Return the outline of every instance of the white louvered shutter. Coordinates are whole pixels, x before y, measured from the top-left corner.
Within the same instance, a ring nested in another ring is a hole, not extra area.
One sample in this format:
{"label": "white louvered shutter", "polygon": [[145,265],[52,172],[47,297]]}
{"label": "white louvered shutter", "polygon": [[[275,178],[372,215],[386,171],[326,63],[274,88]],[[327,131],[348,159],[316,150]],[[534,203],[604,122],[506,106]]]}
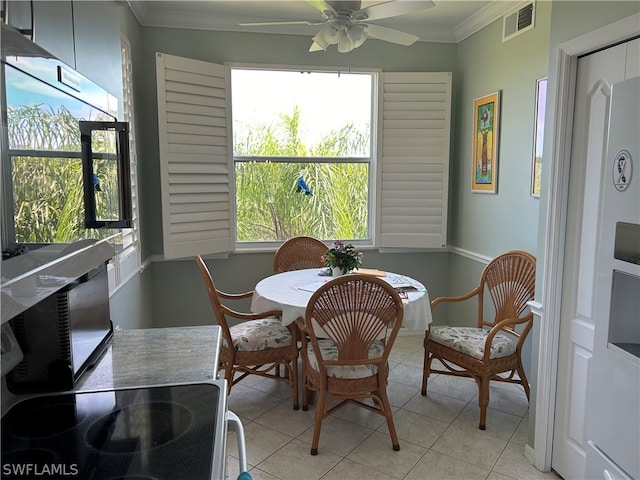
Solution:
{"label": "white louvered shutter", "polygon": [[161,179],[164,258],[178,258],[202,254],[229,252],[233,250],[233,196],[232,179],[230,95],[228,91],[228,68],[215,64],[158,53],[156,58]]}
{"label": "white louvered shutter", "polygon": [[446,246],[450,139],[451,89],[451,72],[408,73],[386,72],[382,76],[382,104],[381,108],[382,156],[380,178],[379,247],[418,248],[440,248]]}

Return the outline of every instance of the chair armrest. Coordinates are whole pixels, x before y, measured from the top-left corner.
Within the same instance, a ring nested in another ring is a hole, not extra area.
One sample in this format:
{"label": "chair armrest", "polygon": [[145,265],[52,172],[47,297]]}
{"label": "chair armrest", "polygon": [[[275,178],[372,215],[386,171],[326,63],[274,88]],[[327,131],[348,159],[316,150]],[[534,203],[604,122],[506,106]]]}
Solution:
{"label": "chair armrest", "polygon": [[534,313],[530,312],[525,315],[521,317],[511,318],[504,319],[497,323],[491,330],[495,330],[497,331],[502,330],[505,326],[521,324],[525,323],[533,319],[533,314]]}
{"label": "chair armrest", "polygon": [[280,318],[282,314],[282,310],[274,310],[255,313],[247,313],[241,312],[231,309],[225,305],[221,305],[221,309],[223,313],[230,316],[244,321],[262,319],[271,317],[275,317]]}
{"label": "chair armrest", "polygon": [[222,298],[233,300],[237,300],[247,298],[252,296],[254,292],[253,291],[243,292],[245,293],[234,294],[226,293],[222,291],[216,289],[218,296]]}
{"label": "chair armrest", "polygon": [[430,306],[432,310],[440,303],[451,302],[459,302],[467,300],[473,297],[478,295],[481,291],[481,287],[479,286],[469,292],[460,296],[448,296],[438,297],[431,301]]}
{"label": "chair armrest", "polygon": [[[522,317],[504,319],[499,322],[493,327],[490,330],[485,341],[485,347],[483,361],[486,362],[489,360],[491,345],[494,338],[498,333],[502,331],[508,326],[513,326],[520,324],[531,322],[533,319],[533,313],[531,312]],[[518,343],[518,348],[522,342],[523,342],[531,327],[528,325],[522,333],[514,332],[508,332],[509,334],[513,334],[519,338]]]}

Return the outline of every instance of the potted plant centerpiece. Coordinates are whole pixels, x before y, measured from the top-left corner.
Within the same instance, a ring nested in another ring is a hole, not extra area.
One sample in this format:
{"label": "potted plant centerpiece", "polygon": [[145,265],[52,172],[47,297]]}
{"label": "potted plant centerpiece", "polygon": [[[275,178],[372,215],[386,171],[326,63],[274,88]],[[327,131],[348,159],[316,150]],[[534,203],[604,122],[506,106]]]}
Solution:
{"label": "potted plant centerpiece", "polygon": [[330,267],[332,272],[332,276],[336,277],[347,273],[359,267],[362,263],[363,253],[356,250],[352,244],[346,244],[338,239],[331,248],[324,254],[323,259],[325,266]]}

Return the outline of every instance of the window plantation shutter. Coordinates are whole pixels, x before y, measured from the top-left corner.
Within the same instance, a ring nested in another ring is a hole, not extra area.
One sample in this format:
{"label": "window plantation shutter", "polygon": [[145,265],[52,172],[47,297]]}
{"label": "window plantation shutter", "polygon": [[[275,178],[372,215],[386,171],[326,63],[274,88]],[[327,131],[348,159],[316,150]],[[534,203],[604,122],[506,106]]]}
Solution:
{"label": "window plantation shutter", "polygon": [[231,119],[228,86],[228,69],[220,65],[158,53],[156,60],[159,138],[164,254],[164,258],[178,258],[204,254],[229,252],[233,250],[233,200],[230,125]]}
{"label": "window plantation shutter", "polygon": [[408,73],[386,72],[382,74],[382,95],[381,118],[382,146],[380,179],[379,242],[381,248],[440,248],[446,246],[450,140],[451,72]]}

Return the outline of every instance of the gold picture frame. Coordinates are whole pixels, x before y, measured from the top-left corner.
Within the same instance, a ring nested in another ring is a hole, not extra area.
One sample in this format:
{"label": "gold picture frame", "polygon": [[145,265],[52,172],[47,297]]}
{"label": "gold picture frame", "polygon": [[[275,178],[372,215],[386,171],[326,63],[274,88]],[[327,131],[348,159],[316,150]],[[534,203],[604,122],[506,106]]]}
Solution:
{"label": "gold picture frame", "polygon": [[535,110],[532,163],[531,178],[531,196],[535,198],[540,198],[541,182],[541,175],[544,131],[545,111],[546,102],[547,76],[536,80]]}
{"label": "gold picture frame", "polygon": [[494,93],[474,99],[473,146],[472,192],[497,194],[498,165],[499,122],[500,114],[500,90]]}

